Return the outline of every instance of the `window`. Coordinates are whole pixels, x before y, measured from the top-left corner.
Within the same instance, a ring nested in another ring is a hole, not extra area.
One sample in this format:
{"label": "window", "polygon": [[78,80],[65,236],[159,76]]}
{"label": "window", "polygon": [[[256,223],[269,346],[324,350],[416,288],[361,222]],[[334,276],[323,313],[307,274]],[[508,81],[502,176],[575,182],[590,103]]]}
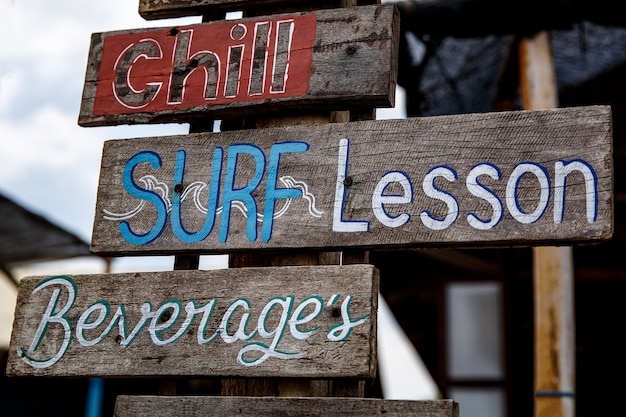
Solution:
{"label": "window", "polygon": [[446,315],[447,364],[448,396],[459,403],[462,417],[506,417],[506,395],[503,383],[505,379],[504,354],[502,283],[495,281],[486,282],[452,282],[447,284],[445,293]]}

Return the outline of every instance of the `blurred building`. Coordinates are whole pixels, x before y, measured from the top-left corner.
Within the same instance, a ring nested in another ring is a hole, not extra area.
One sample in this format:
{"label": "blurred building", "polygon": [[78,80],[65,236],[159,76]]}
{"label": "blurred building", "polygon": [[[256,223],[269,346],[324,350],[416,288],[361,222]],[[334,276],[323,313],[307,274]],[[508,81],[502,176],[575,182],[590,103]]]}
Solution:
{"label": "blurred building", "polygon": [[[518,43],[521,38],[544,30],[550,32],[560,108],[598,104],[611,105],[613,116],[615,195],[615,233],[610,243],[573,247],[574,269],[576,414],[582,416],[615,413],[615,404],[597,399],[615,397],[626,388],[626,363],[621,356],[626,347],[619,336],[619,325],[626,315],[621,299],[626,292],[626,265],[620,261],[624,250],[624,211],[626,180],[626,6],[608,1],[584,2],[565,0],[506,2],[491,0],[396,1],[401,13],[401,46],[398,83],[406,90],[407,117],[514,110],[520,110]],[[534,387],[533,302],[532,254],[530,248],[506,249],[422,249],[388,252],[372,252],[371,259],[381,270],[381,293],[421,356],[444,396],[459,401],[462,416],[533,416]]]}

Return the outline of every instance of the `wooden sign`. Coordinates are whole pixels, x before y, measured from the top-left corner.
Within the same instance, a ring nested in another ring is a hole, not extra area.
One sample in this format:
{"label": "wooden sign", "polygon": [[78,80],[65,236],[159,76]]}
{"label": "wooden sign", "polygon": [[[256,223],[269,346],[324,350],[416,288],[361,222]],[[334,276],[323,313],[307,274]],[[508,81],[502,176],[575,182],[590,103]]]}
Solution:
{"label": "wooden sign", "polygon": [[168,417],[174,414],[181,417],[205,415],[209,409],[211,415],[250,417],[273,417],[277,416],[294,417],[314,416],[319,417],[349,416],[370,417],[376,416],[395,417],[459,417],[459,404],[452,400],[422,401],[388,400],[367,398],[299,398],[257,397],[179,396],[117,396],[114,417]]}
{"label": "wooden sign", "polygon": [[224,253],[233,251],[314,248],[376,248],[442,246],[536,245],[602,241],[611,238],[613,214],[611,112],[608,106],[460,115],[200,134],[194,135],[107,141],[104,147],[91,250],[99,255],[202,253]]}
{"label": "wooden sign", "polygon": [[78,124],[84,126],[191,121],[195,117],[214,117],[256,115],[293,109],[323,108],[337,110],[343,107],[393,107],[397,72],[398,33],[399,21],[397,9],[392,5],[379,5],[230,21],[171,28],[145,29],[93,34]]}
{"label": "wooden sign", "polygon": [[[270,11],[296,7],[301,11],[311,9],[325,9],[341,7],[341,0],[307,0],[305,4],[300,3],[296,3],[292,0],[139,0],[139,14],[146,20],[207,14],[213,14],[244,10],[247,12],[258,10],[263,10],[267,15]],[[371,4],[376,4],[377,0],[359,0],[358,5]]]}
{"label": "wooden sign", "polygon": [[158,273],[38,277],[25,278],[20,284],[7,369],[8,376],[72,376],[76,377],[157,376],[236,376],[246,377],[374,378],[376,364],[376,320],[379,272],[371,265],[332,266],[228,269],[211,271],[179,271]]}
{"label": "wooden sign", "polygon": [[[208,14],[214,14],[227,12],[244,10],[248,12],[255,10],[262,10],[266,11],[275,9],[280,10],[286,8],[296,8],[300,11],[307,10],[331,8],[338,8],[341,4],[341,0],[301,0],[296,3],[292,0],[139,0],[139,14],[147,20]],[[376,4],[377,0],[360,0],[358,5],[369,4]]]}

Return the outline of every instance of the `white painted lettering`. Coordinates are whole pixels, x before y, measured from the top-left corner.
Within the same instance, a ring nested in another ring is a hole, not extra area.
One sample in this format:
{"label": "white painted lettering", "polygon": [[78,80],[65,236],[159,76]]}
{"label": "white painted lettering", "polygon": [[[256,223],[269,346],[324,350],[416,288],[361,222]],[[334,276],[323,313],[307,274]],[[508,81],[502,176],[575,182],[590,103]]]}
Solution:
{"label": "white painted lettering", "polygon": [[[70,323],[66,316],[75,301],[77,290],[75,283],[69,277],[59,276],[45,280],[36,286],[32,293],[34,294],[50,286],[58,286],[61,288],[54,288],[51,297],[43,314],[31,343],[26,352],[20,346],[17,350],[18,357],[33,368],[41,369],[49,367],[55,364],[63,357],[71,343],[71,336],[72,332]],[[63,338],[59,348],[53,356],[47,359],[36,359],[33,354],[40,346],[49,328],[49,324],[56,324],[61,326],[63,330]],[[67,293],[67,299],[63,307],[55,313],[63,288]]]}
{"label": "white painted lettering", "polygon": [[[413,194],[412,185],[409,177],[405,173],[398,171],[392,171],[385,174],[377,184],[372,196],[372,207],[375,217],[385,226],[394,228],[399,227],[409,222],[411,216],[407,213],[402,213],[396,216],[390,216],[385,208],[385,205],[396,204],[406,204],[413,201]],[[399,183],[402,187],[403,193],[399,195],[392,195],[384,194],[388,186],[394,182]]]}
{"label": "white painted lettering", "polygon": [[343,216],[346,193],[346,181],[348,175],[349,139],[340,139],[338,157],[338,164],[336,185],[333,216],[333,232],[365,232],[369,231],[369,222],[365,221],[347,221],[343,220]]}
{"label": "white painted lettering", "polygon": [[423,224],[428,228],[434,230],[443,230],[451,226],[457,220],[459,213],[459,207],[456,198],[448,192],[442,190],[435,185],[435,178],[442,177],[448,181],[452,182],[457,180],[457,173],[452,168],[444,166],[439,166],[430,170],[425,176],[422,184],[424,192],[429,197],[443,201],[447,206],[447,212],[443,219],[439,219],[435,217],[427,210],[420,212],[420,218]]}
{"label": "white painted lettering", "polygon": [[[508,210],[515,219],[521,223],[528,224],[536,222],[544,213],[548,205],[550,194],[550,184],[549,175],[543,166],[534,163],[526,162],[517,165],[513,171],[508,181],[506,191],[506,202]],[[534,211],[530,213],[524,212],[519,203],[518,197],[519,195],[519,185],[521,178],[526,174],[533,174],[537,179],[539,184],[540,196],[536,207]]]}
{"label": "white painted lettering", "polygon": [[492,206],[492,215],[490,219],[486,220],[481,219],[473,213],[467,214],[467,222],[474,228],[480,230],[488,230],[494,227],[499,223],[503,216],[503,207],[502,203],[497,196],[487,187],[477,180],[480,175],[485,175],[495,180],[501,180],[501,174],[499,170],[496,166],[487,163],[483,163],[473,167],[466,179],[466,187],[471,194],[487,201]]}
{"label": "white painted lettering", "polygon": [[574,160],[569,162],[559,161],[555,162],[554,209],[553,218],[555,224],[560,224],[563,220],[563,216],[565,208],[565,193],[567,176],[576,171],[580,172],[583,175],[586,193],[586,216],[588,223],[592,223],[596,221],[598,208],[597,185],[597,180],[595,172],[589,164],[581,160]]}
{"label": "white painted lettering", "polygon": [[353,296],[347,296],[343,302],[341,308],[342,323],[332,327],[327,334],[327,339],[331,341],[338,342],[346,339],[350,334],[353,328],[365,322],[369,318],[369,314],[361,317],[353,321],[350,314],[349,306]]}
{"label": "white painted lettering", "polygon": [[[72,342],[72,326],[68,317],[78,316],[75,329],[77,342],[73,348],[90,348],[102,343],[106,337],[113,336],[122,349],[128,349],[144,329],[153,345],[162,346],[176,344],[188,330],[198,315],[203,316],[197,326],[197,344],[203,346],[209,344],[219,335],[225,344],[249,341],[237,352],[237,362],[246,367],[258,365],[270,359],[286,360],[304,357],[303,352],[287,352],[280,349],[280,342],[288,336],[300,341],[306,340],[321,328],[313,322],[323,313],[324,299],[317,295],[312,295],[297,303],[294,296],[271,298],[260,311],[256,321],[252,321],[252,306],[249,300],[241,297],[235,300],[226,308],[212,336],[206,337],[216,303],[215,298],[198,307],[192,299],[185,304],[186,317],[182,320],[183,302],[176,299],[165,300],[155,310],[149,301],[143,302],[139,309],[140,317],[130,334],[126,332],[127,311],[124,305],[120,304],[104,329],[96,338],[88,335],[103,326],[111,312],[109,301],[103,300],[91,304],[81,313],[72,310],[79,290],[71,277],[53,277],[38,284],[32,294],[48,287],[54,287],[28,350],[18,349],[18,356],[26,363],[35,368],[47,368],[54,365],[64,357]],[[348,294],[341,306],[341,322],[328,329],[327,340],[339,342],[346,340],[353,328],[366,322],[370,314],[355,319],[351,318],[350,303],[353,297]],[[52,324],[60,325],[63,330],[61,343],[52,340],[53,345],[59,347],[54,355],[41,359],[35,358],[40,350],[49,328]],[[335,294],[328,299],[327,307],[339,301],[339,294]],[[269,344],[252,340],[257,337],[269,340]],[[114,336],[110,333],[117,324],[119,333]],[[253,323],[257,323],[250,332],[247,327]],[[58,309],[61,298],[65,300],[62,307]],[[176,325],[182,321],[180,327],[175,331]]]}

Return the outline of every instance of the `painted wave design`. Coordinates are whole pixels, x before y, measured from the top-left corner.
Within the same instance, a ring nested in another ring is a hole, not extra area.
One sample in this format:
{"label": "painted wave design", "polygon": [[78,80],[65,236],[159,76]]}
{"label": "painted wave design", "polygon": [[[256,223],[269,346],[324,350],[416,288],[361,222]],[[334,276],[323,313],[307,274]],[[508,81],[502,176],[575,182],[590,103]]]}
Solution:
{"label": "painted wave design", "polygon": [[[309,214],[314,217],[320,218],[324,212],[318,210],[315,206],[316,201],[315,197],[309,190],[308,186],[305,182],[296,180],[290,176],[279,177],[279,181],[287,188],[296,188],[302,190],[302,198],[307,201]],[[137,180],[141,182],[146,190],[157,193],[165,203],[170,213],[172,205],[169,193],[169,187],[152,175],[147,175]],[[201,195],[207,184],[200,181],[196,181],[187,186],[181,196],[181,202],[191,197],[197,210],[203,214],[207,214],[208,210],[201,201]],[[144,199],[133,209],[124,213],[116,213],[103,208],[104,219],[114,221],[128,220],[141,212],[147,203]],[[286,199],[282,207],[274,213],[274,219],[279,218],[287,212],[293,200],[293,198]],[[247,218],[248,214],[247,206],[239,201],[233,201],[231,207],[237,209]],[[263,214],[257,213],[257,222],[263,222]],[[222,212],[223,206],[219,206],[215,213],[218,215]]]}

